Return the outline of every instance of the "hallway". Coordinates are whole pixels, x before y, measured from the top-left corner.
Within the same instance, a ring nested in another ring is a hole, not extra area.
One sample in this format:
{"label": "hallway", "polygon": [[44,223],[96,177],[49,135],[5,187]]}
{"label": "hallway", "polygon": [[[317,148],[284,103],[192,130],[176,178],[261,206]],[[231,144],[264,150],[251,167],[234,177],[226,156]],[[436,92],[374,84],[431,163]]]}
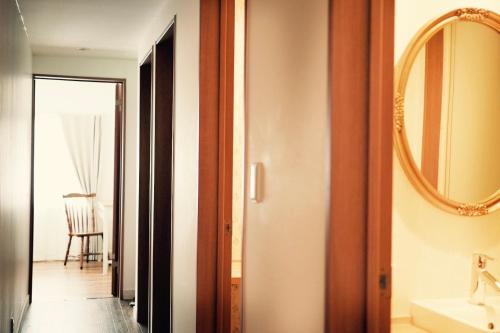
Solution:
{"label": "hallway", "polygon": [[[393,0],[260,0],[0,0],[0,177],[0,333],[79,333],[108,332],[123,333],[364,333],[366,327],[381,326],[369,333],[388,333],[390,301],[390,237],[384,238],[391,220],[393,51],[392,42]],[[97,94],[78,98],[64,87],[68,85],[113,84],[101,109]],[[43,86],[60,86],[45,95]],[[82,262],[93,255],[103,262]],[[68,258],[79,260],[63,263]]]}
{"label": "hallway", "polygon": [[34,301],[27,311],[21,332],[26,333],[68,333],[66,332],[79,333],[95,332],[104,333],[144,333],[148,331],[137,323],[133,318],[133,308],[129,306],[127,301],[121,301],[115,298],[96,299],[38,302]]}

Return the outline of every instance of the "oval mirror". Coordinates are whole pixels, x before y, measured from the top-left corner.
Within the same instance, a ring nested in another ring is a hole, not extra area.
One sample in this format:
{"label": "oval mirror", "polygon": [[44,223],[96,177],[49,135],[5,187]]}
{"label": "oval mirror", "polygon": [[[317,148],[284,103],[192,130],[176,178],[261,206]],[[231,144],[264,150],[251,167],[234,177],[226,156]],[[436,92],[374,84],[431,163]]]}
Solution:
{"label": "oval mirror", "polygon": [[499,208],[500,204],[500,20],[498,14],[483,9],[463,8],[444,15],[423,28],[411,42],[401,60],[396,74],[395,109],[395,135],[396,147],[403,169],[421,194],[438,207],[460,215],[480,216]]}

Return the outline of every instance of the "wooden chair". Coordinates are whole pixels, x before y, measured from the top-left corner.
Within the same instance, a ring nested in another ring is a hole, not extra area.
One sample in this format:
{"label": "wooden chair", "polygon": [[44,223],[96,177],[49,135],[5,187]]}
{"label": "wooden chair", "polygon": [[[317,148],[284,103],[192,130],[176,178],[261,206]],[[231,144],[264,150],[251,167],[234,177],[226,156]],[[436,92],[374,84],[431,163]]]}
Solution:
{"label": "wooden chair", "polygon": [[80,269],[83,269],[83,258],[87,256],[87,263],[90,255],[100,255],[103,253],[90,253],[90,237],[103,237],[103,232],[98,230],[95,211],[95,203],[96,193],[88,194],[71,193],[63,196],[68,227],[68,233],[69,239],[64,264],[66,265],[73,237],[78,237],[81,239],[80,262]]}

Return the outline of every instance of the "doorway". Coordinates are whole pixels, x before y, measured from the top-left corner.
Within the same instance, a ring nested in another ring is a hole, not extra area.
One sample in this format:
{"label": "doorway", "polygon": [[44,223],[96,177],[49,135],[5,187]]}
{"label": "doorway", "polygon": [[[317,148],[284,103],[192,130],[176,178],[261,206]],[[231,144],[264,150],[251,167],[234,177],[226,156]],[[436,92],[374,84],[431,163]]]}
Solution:
{"label": "doorway", "polygon": [[172,328],[172,275],[173,209],[174,149],[174,88],[175,38],[175,17],[153,48],[153,71],[152,106],[150,128],[150,214],[150,255],[149,268],[150,272],[149,289],[149,320],[148,327],[151,332],[170,332]]}
{"label": "doorway", "polygon": [[172,274],[173,212],[174,148],[174,89],[175,39],[175,16],[166,29],[139,66],[140,82],[139,99],[140,104],[139,115],[139,176],[138,217],[137,294],[136,304],[137,321],[141,324],[147,326],[150,332],[170,332],[172,328]]}
{"label": "doorway", "polygon": [[242,284],[244,267],[243,248],[244,241],[245,165],[245,31],[246,0],[221,0],[214,5],[208,1],[201,1],[201,28],[200,56],[201,60],[200,75],[200,115],[198,219],[197,286],[197,332],[241,332],[242,322]]}
{"label": "doorway", "polygon": [[[281,261],[268,258],[272,251],[261,250],[270,244],[278,250],[276,239],[270,236],[271,224],[259,210],[255,215],[263,234],[257,253],[263,258],[254,257],[253,261],[266,264],[252,267],[250,236],[251,222],[246,225],[246,236],[243,264],[243,305],[254,301],[254,318],[249,313],[249,306],[245,307],[243,324],[254,324],[258,327],[282,327],[268,323],[288,325],[300,322],[299,316],[314,309],[307,318],[321,318],[310,322],[327,332],[388,332],[390,298],[390,253],[392,137],[393,1],[329,1],[324,22],[328,47],[324,53],[328,76],[324,76],[327,94],[323,100],[327,102],[328,145],[322,156],[330,163],[327,181],[328,193],[327,209],[316,210],[328,212],[324,238],[311,237],[312,223],[296,224],[307,228],[303,239],[316,240],[321,246],[317,256],[309,262],[320,262],[326,274],[306,273],[324,280],[324,290],[316,294],[320,308],[315,309],[301,299],[296,283],[285,293],[276,290],[284,285],[270,279],[270,269]],[[229,332],[231,301],[228,291],[230,268],[228,239],[232,233],[230,195],[234,182],[228,181],[234,156],[227,151],[233,148],[232,133],[233,99],[233,48],[234,0],[200,1],[201,36],[200,41],[200,129],[197,300],[197,332]],[[268,171],[265,176],[257,162],[247,177],[249,198],[259,201],[259,189],[270,192],[258,179],[272,177]],[[252,12],[252,5],[247,8],[249,20],[265,13],[266,19],[256,20],[263,36],[277,36],[288,42],[300,39],[302,34],[294,35],[294,39],[283,38],[284,34],[270,35],[263,22],[279,26],[272,18],[272,12],[262,5],[261,10]],[[267,70],[261,83],[268,84],[273,76],[283,78],[283,72],[268,64],[262,55],[258,66]],[[276,102],[269,111],[276,119],[288,119],[295,105],[288,108]],[[267,303],[249,288],[253,276],[255,285],[274,288]],[[284,315],[283,295],[293,297],[288,303],[307,307],[293,312],[295,317]],[[285,255],[294,259],[293,266],[304,272],[305,260],[299,263],[295,258],[305,258],[302,253],[294,257],[293,250],[299,247],[289,246]],[[260,98],[250,98],[248,115],[251,120],[254,110],[265,110]],[[280,62],[293,64],[281,44],[274,41],[265,45],[279,46]],[[289,150],[275,148],[260,156],[266,160],[272,160],[272,153],[287,155]],[[299,187],[296,176],[280,183],[282,189],[293,183],[291,194]],[[301,80],[290,81],[304,83],[313,76],[301,66]],[[292,282],[291,265],[275,276],[287,276],[286,283]],[[284,17],[280,3],[272,0],[267,6],[280,12],[280,18]],[[260,146],[270,145],[277,138],[263,136]],[[262,133],[273,125],[262,121],[256,123]],[[284,85],[275,85],[269,90],[272,99],[276,99],[276,90]],[[308,173],[306,179],[318,180],[323,173]],[[253,54],[271,54],[269,47],[262,47]],[[306,36],[313,24],[305,24],[300,32]],[[289,22],[296,22],[296,17],[305,22],[303,11],[298,13]],[[315,119],[310,113],[316,104],[307,103],[308,117]],[[288,114],[280,118],[277,105],[287,110]],[[294,210],[290,200],[280,208]],[[309,61],[314,50],[304,46]],[[248,41],[255,37],[255,30],[248,30]],[[291,163],[284,163],[282,169],[298,167]],[[317,41],[321,40],[318,29],[313,31]],[[298,137],[297,128],[287,140]],[[258,75],[248,74],[247,84]],[[308,86],[320,90],[318,81]],[[313,284],[309,284],[306,290],[310,296]],[[278,221],[285,214],[281,213],[273,217]],[[247,221],[250,209],[248,205],[245,214]],[[289,224],[278,231],[290,230]],[[275,199],[282,192],[273,191]],[[291,149],[301,150],[296,143]],[[319,203],[318,196],[309,196]],[[300,51],[294,50],[294,55],[300,55]],[[247,70],[253,66],[247,61]],[[288,89],[297,93],[302,90]],[[301,201],[307,196],[298,196]],[[309,214],[303,222],[310,220]]]}
{"label": "doorway", "polygon": [[124,103],[125,80],[41,75],[33,75],[32,195],[30,237],[30,268],[29,286],[30,302],[72,300],[121,296],[121,273],[122,167]]}
{"label": "doorway", "polygon": [[148,325],[149,315],[149,286],[150,272],[149,268],[150,248],[150,191],[151,127],[152,89],[152,53],[150,53],[142,63],[139,68],[139,82],[140,86],[139,97],[139,156],[138,221],[137,230],[138,234],[137,261],[137,296],[136,301],[137,321],[144,325]]}
{"label": "doorway", "polygon": [[231,304],[230,331],[233,333],[240,333],[242,330],[242,301],[243,255],[244,233],[245,185],[245,81],[245,34],[246,0],[235,0],[234,5],[234,64],[233,75],[234,79],[233,86],[233,126],[232,149],[232,198],[231,202],[232,208],[231,259]]}

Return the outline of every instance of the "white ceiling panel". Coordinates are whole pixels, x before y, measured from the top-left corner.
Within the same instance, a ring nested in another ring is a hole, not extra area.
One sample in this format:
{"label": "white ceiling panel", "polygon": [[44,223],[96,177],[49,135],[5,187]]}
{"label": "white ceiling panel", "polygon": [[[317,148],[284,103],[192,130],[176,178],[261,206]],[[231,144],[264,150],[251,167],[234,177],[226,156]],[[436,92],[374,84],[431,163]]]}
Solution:
{"label": "white ceiling panel", "polygon": [[157,13],[167,0],[18,0],[25,22],[34,54],[48,54],[135,58],[137,54],[137,49],[140,39],[148,28],[149,23],[153,21]]}

